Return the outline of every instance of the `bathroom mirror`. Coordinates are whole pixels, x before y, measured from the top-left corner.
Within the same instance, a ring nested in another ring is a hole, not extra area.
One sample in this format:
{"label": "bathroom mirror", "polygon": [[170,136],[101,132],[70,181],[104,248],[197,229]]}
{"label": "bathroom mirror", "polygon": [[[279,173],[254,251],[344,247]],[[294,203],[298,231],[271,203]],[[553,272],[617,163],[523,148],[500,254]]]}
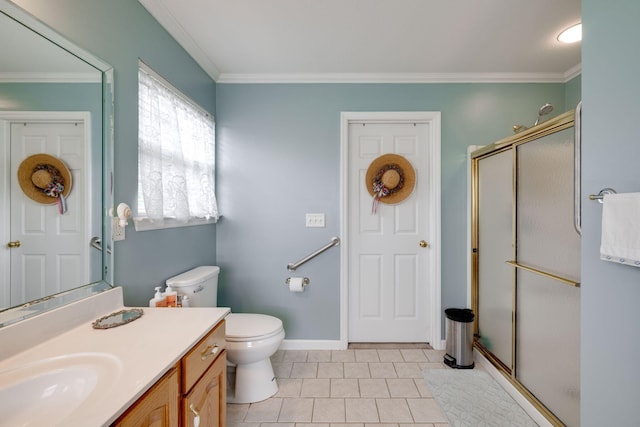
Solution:
{"label": "bathroom mirror", "polygon": [[[74,44],[11,2],[0,0],[0,102],[0,327],[89,296],[111,287],[113,271],[110,218],[106,214],[112,203],[113,99],[113,70],[109,65]],[[31,178],[36,170],[25,166],[21,161],[34,154],[47,154],[62,162],[55,170],[47,169],[54,177],[58,168],[69,170],[70,179],[65,183],[69,188],[63,210],[55,197],[37,201],[25,191],[25,185],[35,188]]]}

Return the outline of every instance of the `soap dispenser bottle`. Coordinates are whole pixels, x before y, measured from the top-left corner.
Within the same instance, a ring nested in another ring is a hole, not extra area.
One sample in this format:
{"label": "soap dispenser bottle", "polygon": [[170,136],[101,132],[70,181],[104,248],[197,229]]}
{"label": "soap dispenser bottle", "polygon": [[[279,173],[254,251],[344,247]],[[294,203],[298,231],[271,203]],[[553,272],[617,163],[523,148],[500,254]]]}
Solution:
{"label": "soap dispenser bottle", "polygon": [[166,303],[167,307],[177,307],[177,292],[173,290],[171,286],[167,284],[164,294],[166,298]]}
{"label": "soap dispenser bottle", "polygon": [[162,296],[161,292],[160,291],[161,287],[159,287],[161,286],[155,287],[155,292],[156,291],[154,296],[149,302],[149,307],[165,307],[167,306],[166,301],[166,297]]}

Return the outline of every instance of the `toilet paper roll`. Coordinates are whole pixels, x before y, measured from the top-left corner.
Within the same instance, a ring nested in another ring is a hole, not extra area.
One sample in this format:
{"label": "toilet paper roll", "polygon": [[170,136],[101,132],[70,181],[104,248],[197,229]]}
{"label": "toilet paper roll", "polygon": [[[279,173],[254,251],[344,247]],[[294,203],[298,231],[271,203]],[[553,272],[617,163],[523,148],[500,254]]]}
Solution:
{"label": "toilet paper roll", "polygon": [[303,292],[305,284],[304,283],[304,278],[302,277],[292,277],[288,279],[290,292]]}

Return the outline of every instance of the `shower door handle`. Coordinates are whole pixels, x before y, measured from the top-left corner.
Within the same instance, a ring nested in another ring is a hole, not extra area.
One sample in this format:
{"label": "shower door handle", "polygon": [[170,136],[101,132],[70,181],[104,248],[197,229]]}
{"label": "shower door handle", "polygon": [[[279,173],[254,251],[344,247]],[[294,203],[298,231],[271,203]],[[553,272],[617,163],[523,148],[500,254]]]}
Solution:
{"label": "shower door handle", "polygon": [[575,109],[574,124],[574,228],[578,235],[581,235],[581,116],[582,102],[580,101]]}

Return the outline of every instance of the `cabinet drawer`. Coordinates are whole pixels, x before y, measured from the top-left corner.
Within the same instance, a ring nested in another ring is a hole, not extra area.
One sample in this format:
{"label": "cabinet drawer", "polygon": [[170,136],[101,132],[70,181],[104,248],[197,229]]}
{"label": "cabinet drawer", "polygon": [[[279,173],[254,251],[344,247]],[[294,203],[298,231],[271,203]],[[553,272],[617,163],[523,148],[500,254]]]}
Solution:
{"label": "cabinet drawer", "polygon": [[223,319],[219,324],[190,351],[182,358],[182,393],[186,394],[214,361],[222,352],[225,347],[225,323]]}
{"label": "cabinet drawer", "polygon": [[197,425],[201,427],[225,427],[226,409],[226,351],[222,356],[217,358],[216,360],[192,389],[182,400],[182,426],[187,427],[191,427]]}

